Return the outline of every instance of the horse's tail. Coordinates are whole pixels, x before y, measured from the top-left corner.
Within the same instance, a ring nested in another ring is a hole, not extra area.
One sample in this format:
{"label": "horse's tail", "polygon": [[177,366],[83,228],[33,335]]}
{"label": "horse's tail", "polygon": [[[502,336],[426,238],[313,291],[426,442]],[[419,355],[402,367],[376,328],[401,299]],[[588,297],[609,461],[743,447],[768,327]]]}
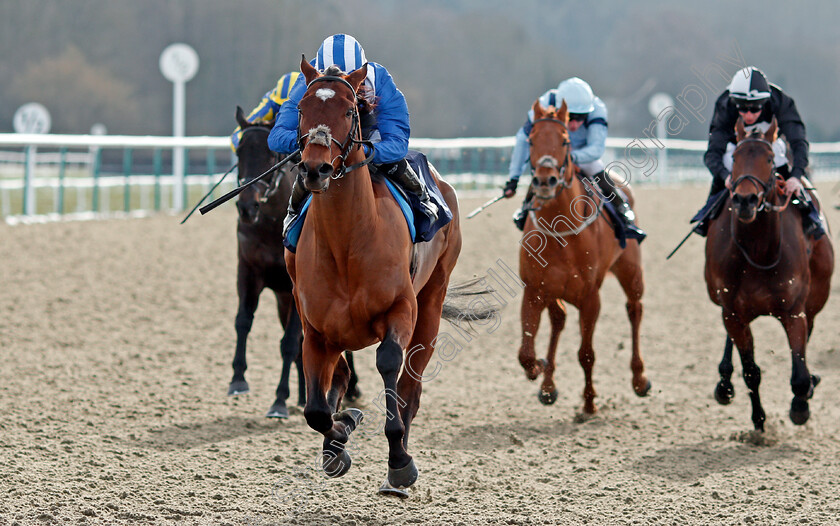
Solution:
{"label": "horse's tail", "polygon": [[448,321],[459,324],[463,321],[469,325],[470,321],[490,320],[496,318],[501,307],[496,299],[495,291],[481,283],[486,283],[485,278],[477,278],[450,286],[447,291],[442,310],[441,317]]}

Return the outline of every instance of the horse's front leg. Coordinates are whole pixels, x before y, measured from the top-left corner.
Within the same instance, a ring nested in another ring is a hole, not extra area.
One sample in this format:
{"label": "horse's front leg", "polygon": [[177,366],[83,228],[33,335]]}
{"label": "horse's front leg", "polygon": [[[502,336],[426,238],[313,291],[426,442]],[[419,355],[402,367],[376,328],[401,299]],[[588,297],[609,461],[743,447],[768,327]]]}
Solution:
{"label": "horse's front leg", "polygon": [[357,409],[350,409],[334,415],[335,406],[331,406],[327,398],[327,389],[331,391],[332,403],[336,403],[334,375],[342,350],[334,346],[328,345],[321,336],[310,326],[306,326],[303,347],[303,362],[307,388],[307,397],[304,415],[309,426],[324,435],[323,456],[323,469],[329,477],[339,477],[346,473],[352,463],[345,447],[351,433],[362,420],[362,412]]}
{"label": "horse's front leg", "polygon": [[734,370],[732,360],[733,340],[727,335],[723,355],[718,368],[719,370],[720,380],[717,385],[714,392],[714,396],[717,402],[722,405],[728,405],[734,397],[734,387],[731,381],[731,377]]}
{"label": "horse's front leg", "polygon": [[248,266],[240,260],[237,272],[237,287],[239,302],[237,314],[235,320],[235,327],[237,338],[234,358],[232,363],[233,375],[228,390],[228,397],[248,393],[250,389],[245,377],[245,372],[247,368],[246,351],[247,338],[252,326],[255,312],[258,306],[260,293],[263,288],[263,282],[257,275],[256,270]]}
{"label": "horse's front leg", "polygon": [[546,359],[544,364],[543,379],[541,388],[538,394],[538,398],[540,402],[546,405],[552,405],[556,400],[558,395],[558,391],[554,382],[555,360],[557,348],[561,332],[564,328],[567,314],[565,307],[559,300],[555,300],[548,303],[549,318],[551,326],[551,332]]}
{"label": "horse's front leg", "polygon": [[764,431],[765,413],[760,401],[759,390],[761,379],[761,372],[754,359],[754,346],[752,334],[749,325],[749,320],[744,320],[734,312],[724,309],[723,314],[724,324],[729,335],[738,349],[741,360],[744,380],[749,392],[752,405],[752,420],[757,431]]}
{"label": "horse's front leg", "polygon": [[545,362],[536,358],[534,342],[540,323],[541,314],[545,307],[545,299],[541,297],[539,292],[534,286],[526,285],[524,289],[521,310],[521,324],[522,336],[518,359],[529,380],[535,380],[544,369]]}
{"label": "horse's front leg", "polygon": [[819,376],[810,374],[806,362],[806,345],[808,337],[808,322],[803,312],[797,315],[783,317],[781,321],[786,331],[791,350],[792,364],[791,386],[794,397],[792,401],[789,415],[792,422],[797,425],[802,425],[806,423],[810,415],[808,400],[812,397],[814,389],[820,380]]}
{"label": "horse's front leg", "polygon": [[412,485],[418,477],[418,472],[412,457],[407,453],[404,442],[406,427],[401,416],[409,404],[400,396],[398,389],[398,375],[403,363],[403,349],[408,345],[414,323],[413,311],[417,308],[407,300],[399,300],[386,316],[386,328],[385,336],[376,351],[376,367],[383,380],[384,390],[379,396],[385,398],[386,413],[385,432],[389,445],[388,476],[381,489],[380,493],[391,493],[394,489],[403,496],[399,491]]}
{"label": "horse's front leg", "polygon": [[583,394],[584,404],[583,409],[584,415],[592,415],[597,411],[594,402],[596,395],[593,382],[592,373],[595,361],[595,356],[593,344],[593,339],[595,327],[600,311],[600,299],[599,292],[595,291],[587,296],[585,300],[579,306],[580,319],[581,343],[579,351],[579,362],[584,371],[585,383]]}

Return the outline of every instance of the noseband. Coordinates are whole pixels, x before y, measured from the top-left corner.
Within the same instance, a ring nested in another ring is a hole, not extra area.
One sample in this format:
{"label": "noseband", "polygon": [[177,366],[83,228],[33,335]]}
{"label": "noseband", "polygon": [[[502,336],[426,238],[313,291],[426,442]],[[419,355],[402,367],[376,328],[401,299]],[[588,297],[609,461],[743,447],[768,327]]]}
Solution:
{"label": "noseband", "polygon": [[[337,144],[340,153],[331,162],[334,168],[334,173],[329,176],[333,179],[343,178],[347,173],[372,162],[374,154],[374,148],[371,142],[366,140],[358,140],[353,137],[358,135],[360,118],[357,104],[354,104],[352,111],[352,122],[351,127],[344,141],[340,142],[320,126],[313,127],[314,136],[310,138],[310,133],[304,134],[300,133],[301,128],[300,123],[301,117],[299,112],[298,139],[298,145],[302,153],[308,141],[326,146],[332,150],[331,142]],[[362,162],[348,166],[344,163],[355,146],[361,147],[362,144],[367,144],[370,148],[370,154]],[[315,79],[308,85],[304,96],[309,93],[313,86],[320,82],[337,82],[347,87],[352,92],[354,101],[356,93],[351,84],[341,77],[337,76],[325,75]],[[336,169],[336,161],[339,161]]]}

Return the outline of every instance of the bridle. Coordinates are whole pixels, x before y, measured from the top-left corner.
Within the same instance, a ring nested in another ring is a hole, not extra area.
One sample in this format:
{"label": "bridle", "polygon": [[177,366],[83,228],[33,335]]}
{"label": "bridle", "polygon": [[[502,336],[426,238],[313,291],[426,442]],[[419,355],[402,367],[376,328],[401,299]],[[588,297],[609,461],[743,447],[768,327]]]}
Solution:
{"label": "bridle", "polygon": [[[571,178],[566,176],[566,173],[571,171],[571,153],[570,142],[567,135],[564,139],[563,147],[566,147],[566,155],[562,164],[553,156],[547,155],[540,157],[537,162],[536,167],[531,160],[531,168],[533,173],[538,167],[544,167],[552,169],[556,171],[558,175],[557,191],[559,192],[571,186]],[[556,123],[568,132],[568,129],[564,121],[551,117],[543,117],[532,122],[535,127],[537,123],[544,122]],[[537,199],[544,200],[549,199],[536,196]],[[533,144],[529,136],[529,144]]]}
{"label": "bridle", "polygon": [[[351,127],[344,141],[340,142],[325,131],[314,128],[314,136],[310,138],[310,133],[300,134],[301,127],[300,125],[301,117],[299,112],[298,137],[298,145],[302,153],[308,141],[318,141],[332,150],[332,142],[339,147],[339,154],[330,161],[334,170],[330,177],[334,179],[342,178],[348,173],[369,163],[373,160],[374,152],[373,144],[367,140],[356,139],[360,134],[359,125],[360,121],[358,105],[354,104],[352,110],[352,120]],[[352,85],[343,78],[338,76],[326,75],[312,80],[308,85],[304,95],[308,94],[314,85],[319,82],[337,82],[350,89],[355,101],[356,93]],[[361,148],[364,143],[370,147],[370,153],[363,161],[349,166],[345,165],[348,155],[357,147]]]}
{"label": "bridle", "polygon": [[[244,142],[244,138],[247,133],[257,131],[263,132],[267,136],[270,132],[271,126],[267,124],[257,124],[246,127],[241,130],[242,135],[239,144],[234,152],[239,156]],[[277,187],[281,178],[276,177],[278,170],[274,170],[271,176],[260,180],[253,184],[263,186],[263,192],[258,193],[264,196],[268,194],[272,189]],[[279,154],[270,150],[271,164],[276,164],[279,159]],[[249,181],[243,180],[241,172],[238,172],[237,178],[239,186]]]}
{"label": "bridle", "polygon": [[[755,213],[763,211],[779,213],[786,209],[792,199],[792,194],[788,195],[783,205],[773,205],[768,202],[767,197],[772,192],[778,192],[778,185],[774,184],[776,181],[774,176],[767,183],[754,175],[749,173],[739,176],[732,184],[730,190],[730,200],[735,194],[735,189],[744,182],[748,181],[755,185],[761,191],[758,195],[759,202]],[[739,243],[735,234],[735,221],[730,221],[730,235],[734,243],[748,263],[755,268],[762,270],[768,270],[773,268],[780,262],[782,254],[782,230],[780,221],[778,234],[779,242],[776,259],[770,264],[764,265],[756,263],[748,254],[745,248]],[[765,139],[757,137],[748,137],[738,142],[733,153],[733,157],[744,144],[751,143],[760,143],[767,146],[772,154],[772,144]],[[773,163],[772,159],[768,162]]]}

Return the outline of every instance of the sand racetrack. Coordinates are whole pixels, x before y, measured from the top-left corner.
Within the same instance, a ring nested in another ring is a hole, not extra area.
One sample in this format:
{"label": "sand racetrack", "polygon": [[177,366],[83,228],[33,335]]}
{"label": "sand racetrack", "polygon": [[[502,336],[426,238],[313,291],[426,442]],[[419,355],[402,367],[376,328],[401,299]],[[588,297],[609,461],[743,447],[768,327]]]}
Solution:
{"label": "sand racetrack", "polygon": [[[800,428],[788,420],[790,359],[783,330],[774,319],[761,319],[753,325],[768,430],[761,441],[751,438],[750,405],[736,356],[735,399],[729,406],[718,406],[712,397],[724,336],[719,310],[708,300],[703,279],[703,242],[695,236],[667,263],[665,257],[687,231],[687,220],[705,199],[706,186],[675,188],[637,187],[637,215],[650,235],[643,245],[647,288],[642,333],[643,353],[653,388],[648,398],[636,398],[630,386],[629,328],[618,283],[609,277],[602,291],[602,310],[595,338],[598,417],[578,423],[583,377],[577,358],[577,312],[572,308],[558,351],[559,398],[553,406],[542,406],[517,361],[520,293],[503,311],[497,331],[481,331],[425,385],[421,408],[412,428],[410,447],[421,473],[407,501],[376,495],[386,472],[387,441],[375,432],[353,435],[353,467],[342,479],[326,480],[315,472],[321,441],[296,408],[286,422],[265,419],[279,374],[279,328],[273,297],[265,292],[249,341],[249,396],[226,398],[234,344],[236,240],[234,207],[228,206],[179,227],[180,216],[0,227],[0,525],[21,524],[357,524],[836,524],[840,519],[840,282],[835,275],[830,301],[818,319],[809,347],[809,367],[823,378],[811,403],[812,418]],[[517,269],[518,233],[508,219],[519,199],[502,202],[464,224],[464,248],[453,281],[484,274],[500,260]],[[371,349],[355,354],[364,397],[356,405],[371,415],[378,411],[372,399],[383,389]],[[840,227],[830,182],[819,185],[833,226]],[[485,199],[464,199],[461,204],[464,215]],[[546,322],[539,336],[538,355],[545,355]]]}

